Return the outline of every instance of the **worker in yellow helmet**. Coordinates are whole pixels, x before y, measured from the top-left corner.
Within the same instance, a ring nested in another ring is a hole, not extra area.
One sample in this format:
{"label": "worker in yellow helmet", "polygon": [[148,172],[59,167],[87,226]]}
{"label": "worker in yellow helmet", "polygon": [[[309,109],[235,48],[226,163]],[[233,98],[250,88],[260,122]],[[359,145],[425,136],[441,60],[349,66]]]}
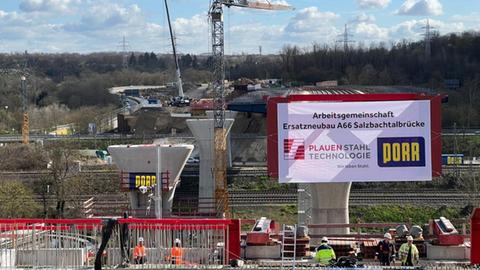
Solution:
{"label": "worker in yellow helmet", "polygon": [[413,243],[413,237],[411,236],[407,236],[407,243],[402,244],[399,251],[400,259],[402,263],[402,266],[414,266],[418,264],[419,260],[419,252],[417,248]]}
{"label": "worker in yellow helmet", "polygon": [[318,265],[323,267],[332,265],[332,261],[336,260],[336,256],[334,251],[332,247],[328,244],[328,239],[327,237],[323,237],[321,241],[321,245],[317,247],[315,255],[315,259],[318,263]]}

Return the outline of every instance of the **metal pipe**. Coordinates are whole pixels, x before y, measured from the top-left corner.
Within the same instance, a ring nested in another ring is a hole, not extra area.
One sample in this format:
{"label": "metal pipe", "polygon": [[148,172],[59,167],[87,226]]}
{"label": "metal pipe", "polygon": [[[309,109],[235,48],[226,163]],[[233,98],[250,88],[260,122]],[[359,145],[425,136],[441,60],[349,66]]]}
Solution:
{"label": "metal pipe", "polygon": [[156,177],[155,198],[155,215],[157,219],[161,219],[162,217],[162,187],[161,166],[161,145],[157,145],[157,164]]}

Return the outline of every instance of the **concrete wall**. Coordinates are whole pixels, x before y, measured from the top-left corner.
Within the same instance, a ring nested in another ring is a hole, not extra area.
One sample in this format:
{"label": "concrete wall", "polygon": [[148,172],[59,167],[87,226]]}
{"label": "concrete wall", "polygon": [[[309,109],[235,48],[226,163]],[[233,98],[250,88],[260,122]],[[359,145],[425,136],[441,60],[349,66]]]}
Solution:
{"label": "concrete wall", "polygon": [[428,244],[427,245],[427,259],[432,260],[457,260],[462,261],[469,260],[470,258],[470,248],[469,248],[465,246],[436,246]]}

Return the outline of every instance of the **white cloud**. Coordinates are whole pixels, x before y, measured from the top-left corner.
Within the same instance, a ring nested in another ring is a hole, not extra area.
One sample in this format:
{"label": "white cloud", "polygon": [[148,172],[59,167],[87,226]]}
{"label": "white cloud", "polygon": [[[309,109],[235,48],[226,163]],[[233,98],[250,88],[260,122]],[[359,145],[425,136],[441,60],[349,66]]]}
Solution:
{"label": "white cloud", "polygon": [[299,11],[290,21],[286,27],[286,31],[292,33],[313,33],[326,26],[333,24],[335,20],[340,17],[338,15],[332,12],[322,12],[316,7],[309,7]]}
{"label": "white cloud", "polygon": [[209,34],[209,30],[208,17],[206,13],[197,14],[189,18],[178,18],[173,21],[173,27],[178,46],[180,51],[188,52],[190,48],[194,48],[197,50],[204,52],[209,51],[208,45],[208,41],[210,38]]}
{"label": "white cloud", "polygon": [[325,42],[325,43],[334,41],[340,32],[336,27],[335,22],[340,16],[332,12],[322,12],[316,7],[308,7],[297,12],[290,20],[283,30],[285,39],[289,41],[284,42],[287,43],[289,42],[298,44],[309,45],[313,42]]}
{"label": "white cloud", "polygon": [[[120,50],[119,44],[124,34],[132,50],[139,51],[171,52],[166,21],[161,15],[163,22],[154,22],[149,10],[144,11],[137,5],[129,5],[130,1],[100,0],[23,0],[23,5],[30,4],[30,9],[24,8],[17,12],[0,10],[0,51],[66,52],[83,52]],[[349,19],[341,20],[337,13],[321,10],[317,7],[309,7],[293,12],[281,12],[257,14],[250,14],[253,10],[247,10],[241,17],[234,14],[227,14],[225,30],[225,49],[228,54],[244,52],[258,52],[258,46],[263,46],[263,53],[276,53],[286,44],[308,47],[315,43],[335,44],[343,30],[343,23]],[[350,31],[353,35],[352,39],[359,43],[399,41],[403,39],[414,40],[421,40],[426,20],[408,20],[389,27],[384,26],[369,12],[360,12],[348,21]],[[179,49],[183,53],[199,53],[210,52],[210,28],[206,12],[174,19],[173,24]],[[480,25],[480,13],[454,15],[445,21],[430,20],[430,24],[443,35],[452,32],[460,32]],[[420,2],[432,4],[439,1],[421,0],[409,0],[404,2],[404,11],[418,12]],[[425,5],[422,8],[438,13],[438,7]],[[52,6],[52,2],[68,4]],[[75,16],[68,15],[71,10],[75,10]],[[192,0],[185,0],[186,5]],[[53,10],[59,14],[54,16]]]}
{"label": "white cloud", "polygon": [[437,16],[443,14],[443,7],[439,0],[405,0],[400,9],[396,11],[396,14],[401,15],[412,15],[416,16],[433,15]]}
{"label": "white cloud", "polygon": [[374,15],[364,13],[363,11],[362,13],[358,14],[357,14],[355,18],[350,20],[349,23],[350,24],[354,24],[354,25],[362,23],[372,23],[376,21],[376,19]]}
{"label": "white cloud", "polygon": [[80,22],[72,23],[65,25],[65,30],[74,32],[85,33],[107,29],[112,29],[121,26],[136,25],[140,25],[144,23],[143,15],[141,9],[135,4],[125,7],[118,4],[110,3],[102,3],[104,4],[91,6],[89,10],[82,15]]}
{"label": "white cloud", "polygon": [[380,8],[386,8],[389,4],[391,0],[358,0],[356,1],[359,7],[363,9]]}
{"label": "white cloud", "polygon": [[472,12],[472,13],[464,15],[457,14],[452,16],[451,18],[452,22],[459,24],[465,24],[465,30],[469,30],[480,31],[480,13],[478,12]]}
{"label": "white cloud", "polygon": [[290,5],[286,0],[282,0],[270,1],[264,0],[261,0],[257,1],[257,2],[278,5]]}
{"label": "white cloud", "polygon": [[73,12],[76,5],[81,3],[81,0],[23,0],[20,4],[20,9],[25,12],[54,12],[69,13]]}
{"label": "white cloud", "polygon": [[390,29],[381,27],[373,23],[363,22],[362,22],[357,25],[356,24],[355,31],[356,37],[362,40],[375,41],[385,41],[389,39],[389,30]]}
{"label": "white cloud", "polygon": [[[417,40],[423,38],[425,31],[425,27],[427,22],[426,18],[422,20],[413,20],[405,21],[394,26],[390,28],[390,35],[392,39],[397,40],[405,39],[410,40]],[[461,32],[465,30],[464,24],[460,22],[445,22],[437,20],[431,20],[430,18],[429,23],[434,31],[437,31],[442,34]]]}

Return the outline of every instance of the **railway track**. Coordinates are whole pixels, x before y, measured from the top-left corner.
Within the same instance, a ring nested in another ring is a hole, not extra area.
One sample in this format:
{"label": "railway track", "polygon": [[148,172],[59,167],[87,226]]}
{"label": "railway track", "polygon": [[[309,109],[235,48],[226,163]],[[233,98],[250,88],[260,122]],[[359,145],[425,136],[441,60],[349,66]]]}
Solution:
{"label": "railway track", "polygon": [[[350,194],[350,206],[391,205],[405,205],[409,204],[414,205],[437,206],[441,205],[456,206],[460,207],[464,206],[473,199],[472,195],[461,192],[424,191],[406,192],[391,192],[373,191],[369,192],[353,190]],[[297,201],[297,194],[293,192],[270,192],[232,191],[230,194],[230,204],[233,206],[251,206],[268,205],[295,204]]]}
{"label": "railway track", "polygon": [[[268,175],[266,166],[239,166],[230,168],[227,171],[227,176],[232,177],[267,177]],[[31,180],[39,179],[44,176],[48,175],[49,171],[29,171],[27,172],[0,172],[0,180],[20,179]],[[455,166],[443,166],[443,174],[460,173],[466,173],[471,172],[480,173],[480,165],[459,165]],[[93,170],[82,170],[79,174],[86,175],[94,175],[102,177],[118,177],[119,171],[115,169],[100,169],[96,168]],[[190,178],[199,176],[198,166],[186,166],[181,175],[181,177]]]}
{"label": "railway track", "polygon": [[[350,205],[354,206],[385,205],[399,205],[408,204],[438,206],[440,205],[457,206],[463,206],[472,199],[472,195],[461,192],[423,191],[409,192],[389,192],[373,191],[369,192],[353,190],[350,194]],[[230,191],[230,204],[233,206],[267,206],[272,205],[297,204],[297,193],[290,191]],[[93,197],[96,203],[115,204],[128,204],[128,197],[123,194],[110,194],[108,195],[84,195],[73,198],[74,201],[83,202]],[[181,201],[186,197],[179,193],[177,198]],[[53,201],[55,197],[49,196],[46,201]],[[36,200],[41,201],[41,197],[37,195]],[[190,202],[193,199],[189,198]]]}
{"label": "railway track", "polygon": [[[350,196],[350,206],[401,205],[442,206],[464,207],[473,198],[467,194],[458,192],[426,190],[422,192],[418,191],[393,192],[371,191],[357,191],[353,190]],[[127,194],[105,194],[101,195],[82,195],[67,199],[67,204],[71,208],[75,208],[79,209],[81,213],[88,213],[97,216],[103,216],[120,215],[125,211],[130,211],[130,203]],[[244,208],[276,206],[292,204],[297,204],[297,194],[293,191],[230,191],[230,206],[238,208]],[[198,205],[197,198],[187,198],[185,194],[179,194],[174,203],[177,207],[185,207],[187,206],[193,210]],[[51,207],[55,207],[56,201],[54,196],[49,196],[45,198],[36,195],[35,199],[41,206],[44,202]]]}

